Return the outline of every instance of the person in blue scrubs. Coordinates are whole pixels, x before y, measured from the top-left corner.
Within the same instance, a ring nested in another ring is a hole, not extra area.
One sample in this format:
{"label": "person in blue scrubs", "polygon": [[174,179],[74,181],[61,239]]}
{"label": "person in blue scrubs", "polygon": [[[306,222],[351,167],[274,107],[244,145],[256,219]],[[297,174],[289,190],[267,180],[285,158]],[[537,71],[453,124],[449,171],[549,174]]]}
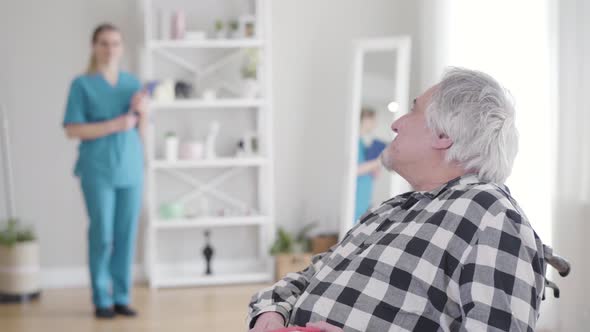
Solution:
{"label": "person in blue scrubs", "polygon": [[142,201],[144,162],[144,152],[141,136],[147,122],[147,110],[145,97],[138,79],[126,72],[120,71],[119,65],[123,50],[121,32],[112,24],[103,24],[96,28],[92,36],[92,55],[87,72],[75,78],[71,84],[63,124],[68,137],[80,140],[74,174],[79,177],[89,219],[88,240],[88,252],[95,317],[100,318],[112,318],[116,315],[135,316],[136,312],[130,308],[131,274],[138,220]]}
{"label": "person in blue scrubs", "polygon": [[[370,208],[373,189],[373,180],[369,170],[367,170],[361,174],[360,170],[357,174],[356,190],[355,199],[356,197],[355,206],[354,224],[358,223],[360,217]],[[359,139],[358,150],[358,159],[359,171],[362,165],[367,165],[368,161],[366,160],[365,151],[365,147],[361,139]]]}
{"label": "person in blue scrubs", "polygon": [[[379,157],[385,146],[385,144],[377,140],[371,138],[372,133],[376,126],[376,114],[374,110],[367,108],[363,108],[361,112],[359,133],[360,135],[358,146],[358,160],[357,177],[355,199],[355,211],[353,224],[357,223],[362,215],[371,207],[373,192],[373,188],[374,178],[378,176],[382,166]],[[367,138],[371,140],[370,144],[366,144]]]}

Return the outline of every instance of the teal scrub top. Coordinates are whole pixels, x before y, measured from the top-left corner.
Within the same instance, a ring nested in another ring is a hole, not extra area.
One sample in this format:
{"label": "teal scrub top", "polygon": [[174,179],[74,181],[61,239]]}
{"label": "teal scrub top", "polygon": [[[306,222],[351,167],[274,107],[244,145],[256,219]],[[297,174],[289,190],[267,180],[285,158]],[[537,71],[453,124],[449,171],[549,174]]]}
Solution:
{"label": "teal scrub top", "polygon": [[[370,208],[372,198],[373,186],[373,178],[371,174],[366,174],[357,176],[355,203],[355,207],[354,224],[356,224],[361,216]],[[359,139],[358,154],[358,165],[362,164],[363,162],[367,161],[365,155],[365,147],[361,139]]]}
{"label": "teal scrub top", "polygon": [[[79,154],[75,167],[74,174],[82,179],[102,180],[109,184],[116,186],[131,186],[143,182],[144,159],[142,142],[137,127],[127,131],[119,132],[95,139],[81,141],[78,148]],[[113,119],[125,113],[129,112],[132,96],[141,89],[141,82],[131,74],[120,71],[116,85],[111,85],[102,74],[87,74],[76,77],[71,84],[64,117],[63,125],[96,123]]]}

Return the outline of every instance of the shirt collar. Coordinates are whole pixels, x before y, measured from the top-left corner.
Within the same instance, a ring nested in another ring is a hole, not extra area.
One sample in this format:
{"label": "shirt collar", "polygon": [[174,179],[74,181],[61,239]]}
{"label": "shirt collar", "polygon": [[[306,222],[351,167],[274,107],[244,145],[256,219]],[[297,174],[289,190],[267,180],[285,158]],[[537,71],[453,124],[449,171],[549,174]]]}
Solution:
{"label": "shirt collar", "polygon": [[479,183],[483,182],[478,178],[476,174],[469,173],[453,179],[446,183],[431,191],[420,191],[414,192],[419,196],[424,196],[428,197],[432,199],[438,196],[447,190],[457,187],[472,184]]}

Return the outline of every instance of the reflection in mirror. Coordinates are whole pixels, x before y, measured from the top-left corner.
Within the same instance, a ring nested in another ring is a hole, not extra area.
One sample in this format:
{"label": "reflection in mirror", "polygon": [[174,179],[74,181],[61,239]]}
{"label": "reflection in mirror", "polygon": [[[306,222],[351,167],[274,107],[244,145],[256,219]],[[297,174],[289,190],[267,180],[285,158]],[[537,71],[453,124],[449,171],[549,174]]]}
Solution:
{"label": "reflection in mirror", "polygon": [[388,142],[393,139],[390,127],[393,120],[393,114],[388,110],[387,106],[394,101],[396,53],[394,49],[366,53],[363,62],[363,70],[361,80],[361,109],[359,121],[359,131],[358,160],[355,200],[355,210],[353,222],[357,222],[360,217],[369,209],[378,205],[390,197],[392,179],[380,162],[380,155]]}
{"label": "reflection in mirror", "polygon": [[399,38],[371,39],[360,41],[356,44],[355,53],[353,88],[353,96],[350,133],[352,139],[350,148],[351,154],[347,179],[348,191],[344,202],[341,235],[357,223],[363,214],[394,196],[409,190],[407,183],[400,177],[384,168],[379,156],[395,136],[391,129],[392,122],[407,111],[408,100],[410,40],[407,36]]}

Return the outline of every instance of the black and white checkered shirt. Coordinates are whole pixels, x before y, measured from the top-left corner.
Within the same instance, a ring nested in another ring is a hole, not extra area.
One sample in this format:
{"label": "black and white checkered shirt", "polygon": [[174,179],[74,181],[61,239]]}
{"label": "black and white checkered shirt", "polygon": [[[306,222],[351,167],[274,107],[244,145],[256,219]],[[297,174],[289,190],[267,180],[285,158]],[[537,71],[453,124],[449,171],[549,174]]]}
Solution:
{"label": "black and white checkered shirt", "polygon": [[262,313],[272,311],[280,313],[290,325],[304,326],[308,322],[324,321],[349,331],[533,331],[538,317],[544,282],[545,265],[543,256],[542,243],[505,186],[482,182],[474,175],[467,175],[456,179],[431,192],[410,192],[391,199],[364,215],[356,226],[350,230],[341,242],[326,253],[315,256],[312,265],[298,273],[291,273],[274,285],[254,295],[250,304],[249,322],[252,327],[256,317]]}

